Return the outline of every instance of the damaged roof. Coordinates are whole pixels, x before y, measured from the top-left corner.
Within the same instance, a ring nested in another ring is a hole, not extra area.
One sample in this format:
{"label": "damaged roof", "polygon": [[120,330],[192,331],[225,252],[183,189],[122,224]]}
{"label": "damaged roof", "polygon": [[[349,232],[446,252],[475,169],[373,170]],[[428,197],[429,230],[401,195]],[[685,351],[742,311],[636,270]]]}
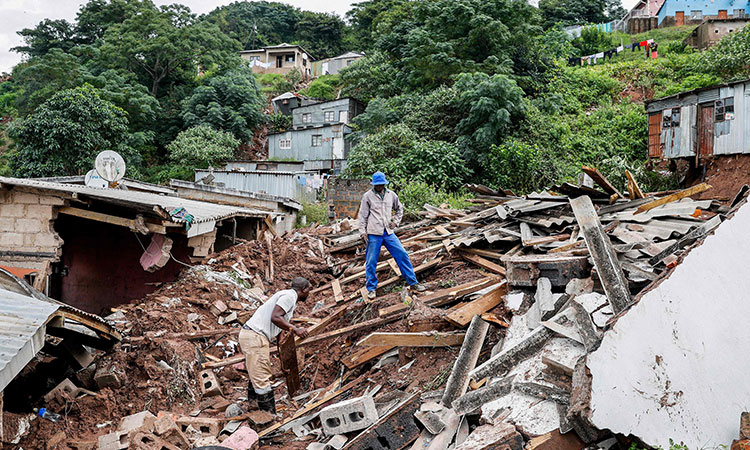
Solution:
{"label": "damaged roof", "polygon": [[185,223],[185,218],[170,216],[169,212],[182,206],[194,218],[193,223],[200,223],[211,222],[233,217],[245,217],[264,218],[270,213],[257,209],[243,208],[185,199],[179,197],[162,195],[154,193],[115,189],[95,188],[86,186],[37,180],[6,177],[0,177],[0,185],[23,187],[41,190],[51,195],[62,194],[84,195],[101,201],[120,205],[149,212],[156,212],[164,217],[170,217],[171,222],[180,223]]}
{"label": "damaged roof", "polygon": [[0,393],[13,380],[43,347],[45,340],[45,325],[58,309],[58,305],[19,294],[0,288]]}

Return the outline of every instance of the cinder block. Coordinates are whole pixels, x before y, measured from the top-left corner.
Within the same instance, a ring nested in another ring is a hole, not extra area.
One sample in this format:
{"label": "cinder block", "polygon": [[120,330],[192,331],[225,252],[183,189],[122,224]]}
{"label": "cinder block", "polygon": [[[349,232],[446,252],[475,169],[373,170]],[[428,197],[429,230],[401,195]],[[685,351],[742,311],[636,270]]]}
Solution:
{"label": "cinder block", "polygon": [[62,241],[56,234],[43,232],[42,233],[36,234],[34,240],[34,245],[38,247],[57,247],[62,245]]}
{"label": "cinder block", "polygon": [[128,449],[130,445],[130,441],[128,437],[128,433],[124,431],[117,431],[98,437],[98,450],[123,450]]}
{"label": "cinder block", "polygon": [[151,433],[139,432],[133,438],[133,448],[140,450],[179,450],[192,448],[191,443],[186,443],[184,447],[177,446],[170,442],[160,438]]}
{"label": "cinder block", "polygon": [[19,233],[9,232],[4,233],[0,234],[0,245],[5,246],[22,246],[24,241],[23,234]]}
{"label": "cinder block", "polygon": [[43,205],[48,205],[61,206],[65,204],[65,202],[62,198],[49,196],[39,196],[39,203]]}
{"label": "cinder block", "polygon": [[94,376],[94,381],[99,389],[110,388],[116,389],[120,387],[121,383],[118,376],[109,368],[105,367],[100,367],[102,368],[98,368]]}
{"label": "cinder block", "polygon": [[176,422],[183,434],[187,429],[190,426],[199,431],[204,435],[214,436],[218,436],[223,426],[219,419],[200,417],[193,417],[185,416],[178,419]]}
{"label": "cinder block", "polygon": [[0,232],[4,232],[15,231],[15,218],[9,217],[0,217]]}
{"label": "cinder block", "polygon": [[39,204],[39,195],[17,191],[18,192],[14,191],[12,199],[14,203],[31,204]]}
{"label": "cinder block", "polygon": [[26,205],[22,204],[14,204],[6,204],[0,205],[0,216],[5,217],[24,217],[26,213]]}
{"label": "cinder block", "polygon": [[71,380],[66,378],[44,396],[45,403],[48,403],[52,401],[58,393],[65,393],[73,397],[79,390]]}
{"label": "cinder block", "polygon": [[16,221],[16,231],[26,233],[38,233],[42,231],[42,225],[39,219],[35,219],[18,218]]}
{"label": "cinder block", "polygon": [[159,412],[156,420],[154,423],[154,433],[161,436],[167,432],[171,428],[177,428],[177,427],[174,421],[174,416],[170,413],[163,411]]}
{"label": "cinder block", "polygon": [[141,412],[131,415],[122,418],[119,425],[119,430],[130,433],[134,431],[139,430],[146,432],[151,432],[157,419],[150,411],[142,411]]}
{"label": "cinder block", "polygon": [[209,308],[210,312],[216,316],[218,317],[228,309],[227,305],[222,301],[220,300],[216,300]]}
{"label": "cinder block", "polygon": [[66,351],[70,357],[71,361],[80,369],[87,367],[94,361],[94,357],[84,346],[79,343],[65,339],[59,346]]}
{"label": "cinder block", "polygon": [[210,368],[199,373],[199,383],[203,397],[207,397],[217,395],[222,395],[220,385],[215,375]]}
{"label": "cinder block", "polygon": [[363,429],[377,421],[378,415],[373,399],[369,396],[363,396],[344,401],[327,407],[320,411],[320,418],[325,434],[331,436],[350,432]]}
{"label": "cinder block", "polygon": [[52,218],[52,205],[25,205],[26,217],[32,217],[49,220]]}

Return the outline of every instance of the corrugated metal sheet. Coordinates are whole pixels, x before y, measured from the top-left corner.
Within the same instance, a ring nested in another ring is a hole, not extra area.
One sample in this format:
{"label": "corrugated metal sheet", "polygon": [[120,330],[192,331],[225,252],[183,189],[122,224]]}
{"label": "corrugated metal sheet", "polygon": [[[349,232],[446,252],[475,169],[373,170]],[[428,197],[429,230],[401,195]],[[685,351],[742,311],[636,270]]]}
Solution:
{"label": "corrugated metal sheet", "polygon": [[54,312],[58,309],[57,305],[5,290],[0,288],[0,393],[10,382],[33,358],[40,351],[44,344],[45,334],[45,324]]}
{"label": "corrugated metal sheet", "polygon": [[[309,172],[283,172],[261,171],[235,172],[221,171],[213,171],[215,183],[223,183],[224,187],[246,192],[262,193],[294,199],[298,201],[311,202],[317,198],[317,190],[314,186],[308,185],[307,178],[312,179],[320,176]],[[209,170],[195,170],[196,181],[209,174]]]}
{"label": "corrugated metal sheet", "polygon": [[[33,188],[51,193],[78,194],[83,195],[106,202],[137,208],[144,211],[153,211],[156,206],[167,212],[179,207],[184,207],[186,211],[194,217],[194,223],[212,222],[226,218],[237,216],[264,218],[269,214],[260,210],[221,205],[146,192],[130,191],[115,189],[101,189],[78,185],[49,182],[31,179],[0,177],[0,184]],[[172,221],[178,223],[185,223],[184,219],[172,217]]]}
{"label": "corrugated metal sheet", "polygon": [[720,90],[717,88],[711,89],[704,91],[698,93],[698,103],[711,102],[716,100],[720,98]]}

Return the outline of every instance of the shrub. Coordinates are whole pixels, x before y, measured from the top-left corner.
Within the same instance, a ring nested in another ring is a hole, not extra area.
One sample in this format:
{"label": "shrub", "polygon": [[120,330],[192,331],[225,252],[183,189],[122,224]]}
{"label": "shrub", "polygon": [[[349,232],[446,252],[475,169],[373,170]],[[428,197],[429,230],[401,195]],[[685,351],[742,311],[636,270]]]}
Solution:
{"label": "shrub", "polygon": [[412,178],[426,183],[432,186],[441,187],[450,191],[460,188],[470,172],[462,158],[458,148],[455,144],[439,141],[419,141],[399,158],[391,162],[389,171],[393,176],[406,179]]}
{"label": "shrub", "polygon": [[269,132],[274,133],[282,132],[287,130],[291,128],[292,124],[292,117],[287,115],[279,114],[273,114],[266,116],[266,120]]}
{"label": "shrub", "polygon": [[467,200],[473,196],[460,192],[456,192],[450,193],[438,188],[433,187],[422,181],[416,181],[396,180],[396,185],[401,187],[397,189],[400,200],[406,212],[412,215],[415,215],[424,210],[423,204],[428,203],[434,206],[438,206],[442,204],[447,204],[450,208],[457,209],[465,208],[471,205]]}
{"label": "shrub", "polygon": [[303,205],[303,209],[299,216],[297,225],[301,227],[301,217],[306,217],[307,226],[314,223],[318,223],[322,225],[328,224],[329,218],[329,206],[326,202],[305,203]]}
{"label": "shrub", "polygon": [[360,178],[368,176],[377,171],[382,171],[388,174],[388,169],[395,160],[410,150],[419,139],[418,135],[406,126],[402,124],[385,127],[382,131],[367,136],[351,150],[344,175],[347,178]]}
{"label": "shrub", "polygon": [[523,194],[549,186],[556,181],[558,174],[554,164],[554,159],[550,154],[533,145],[526,144],[514,139],[499,145],[494,145],[488,154],[488,164],[487,177],[491,184],[504,189],[510,189],[519,194]]}
{"label": "shrub", "polygon": [[307,89],[300,92],[304,95],[314,98],[330,100],[335,100],[341,83],[339,75],[324,75],[317,78],[311,82]]}
{"label": "shrub", "polygon": [[235,151],[240,143],[231,133],[217,130],[205,125],[199,125],[179,133],[173,142],[169,144],[167,148],[173,161],[187,167],[196,168],[204,168],[232,158]]}

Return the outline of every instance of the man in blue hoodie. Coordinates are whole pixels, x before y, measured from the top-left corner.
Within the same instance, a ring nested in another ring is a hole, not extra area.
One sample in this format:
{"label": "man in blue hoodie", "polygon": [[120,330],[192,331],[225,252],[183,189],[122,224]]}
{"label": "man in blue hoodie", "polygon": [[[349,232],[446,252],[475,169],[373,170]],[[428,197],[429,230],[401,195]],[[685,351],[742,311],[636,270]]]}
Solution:
{"label": "man in blue hoodie", "polygon": [[407,253],[393,230],[400,224],[403,216],[403,208],[396,193],[386,188],[389,183],[382,172],[375,172],[372,176],[372,189],[367,191],[363,196],[359,211],[358,227],[361,237],[367,245],[366,250],[366,286],[369,299],[375,299],[378,280],[376,270],[381,249],[384,245],[397,264],[402,275],[410,288],[418,292],[423,292],[427,289],[418,282],[411,262]]}

